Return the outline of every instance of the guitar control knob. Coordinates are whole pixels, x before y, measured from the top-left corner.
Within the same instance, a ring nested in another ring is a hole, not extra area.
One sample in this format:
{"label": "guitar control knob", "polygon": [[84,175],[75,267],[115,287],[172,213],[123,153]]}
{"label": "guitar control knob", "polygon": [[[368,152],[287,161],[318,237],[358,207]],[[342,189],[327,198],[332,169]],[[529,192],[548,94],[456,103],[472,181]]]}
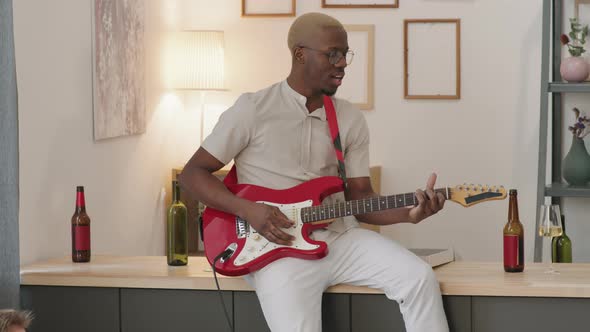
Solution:
{"label": "guitar control knob", "polygon": [[261,236],[257,234],[253,235],[253,240],[255,241],[259,241],[261,238]]}

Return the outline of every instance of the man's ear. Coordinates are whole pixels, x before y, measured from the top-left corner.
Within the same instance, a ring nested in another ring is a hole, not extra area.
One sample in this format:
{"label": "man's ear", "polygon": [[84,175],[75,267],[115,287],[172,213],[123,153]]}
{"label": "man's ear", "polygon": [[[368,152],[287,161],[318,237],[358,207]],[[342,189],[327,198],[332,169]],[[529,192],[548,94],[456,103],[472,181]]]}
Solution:
{"label": "man's ear", "polygon": [[303,51],[303,48],[299,47],[295,47],[293,51],[293,55],[296,62],[302,64],[306,63],[305,62],[305,55]]}

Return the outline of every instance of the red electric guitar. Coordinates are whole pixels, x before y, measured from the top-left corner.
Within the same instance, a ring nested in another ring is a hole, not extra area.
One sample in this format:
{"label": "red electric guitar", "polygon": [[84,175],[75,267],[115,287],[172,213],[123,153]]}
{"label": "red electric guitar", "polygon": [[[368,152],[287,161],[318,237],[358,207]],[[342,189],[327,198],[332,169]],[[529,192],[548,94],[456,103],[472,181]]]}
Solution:
{"label": "red electric guitar", "polygon": [[[294,227],[284,230],[296,238],[292,246],[280,245],[269,241],[248,225],[247,221],[233,215],[211,208],[206,208],[202,217],[202,226],[205,251],[209,263],[213,265],[216,257],[225,251],[227,256],[215,262],[215,270],[226,276],[240,276],[255,271],[280,258],[291,257],[306,259],[319,259],[327,255],[327,243],[310,239],[309,235],[312,230],[325,227],[336,218],[379,211],[382,210],[417,205],[417,200],[414,193],[410,193],[348,201],[329,205],[321,205],[321,201],[327,196],[342,190],[342,180],[334,175],[315,179],[285,190],[274,190],[258,186],[244,184],[228,185],[228,189],[239,197],[265,204],[276,206],[290,219],[295,222]],[[461,185],[453,188],[442,188],[434,190],[444,195],[447,199],[467,207],[484,201],[505,199],[506,191],[504,187]]]}

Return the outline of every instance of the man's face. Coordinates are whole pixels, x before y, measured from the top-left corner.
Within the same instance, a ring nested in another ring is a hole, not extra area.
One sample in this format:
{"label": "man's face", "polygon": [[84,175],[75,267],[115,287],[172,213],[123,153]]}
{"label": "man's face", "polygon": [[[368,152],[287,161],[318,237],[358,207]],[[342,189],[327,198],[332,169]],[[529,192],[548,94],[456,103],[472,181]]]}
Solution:
{"label": "man's face", "polygon": [[344,75],[344,70],[347,65],[344,57],[334,64],[330,63],[330,53],[339,52],[345,56],[348,50],[347,33],[342,29],[333,27],[320,29],[317,34],[313,35],[303,49],[306,54],[306,59],[304,71],[305,75],[305,83],[315,91],[320,91],[324,94],[330,96],[336,93],[337,89],[342,83]]}

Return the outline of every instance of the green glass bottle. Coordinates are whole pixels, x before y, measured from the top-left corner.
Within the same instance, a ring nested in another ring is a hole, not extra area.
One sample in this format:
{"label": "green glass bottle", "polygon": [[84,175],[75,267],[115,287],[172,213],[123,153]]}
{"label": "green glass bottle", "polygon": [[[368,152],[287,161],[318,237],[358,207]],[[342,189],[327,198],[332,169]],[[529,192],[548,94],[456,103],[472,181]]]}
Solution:
{"label": "green glass bottle", "polygon": [[188,261],[188,219],[187,208],[180,200],[180,188],[177,181],[175,179],[172,183],[173,200],[168,210],[167,219],[167,244],[166,248],[167,254],[167,261],[168,265],[177,266],[187,265]]}
{"label": "green glass bottle", "polygon": [[570,239],[566,234],[565,221],[563,214],[562,217],[562,226],[563,232],[561,236],[555,237],[552,240],[552,262],[557,263],[572,263],[572,243]]}

